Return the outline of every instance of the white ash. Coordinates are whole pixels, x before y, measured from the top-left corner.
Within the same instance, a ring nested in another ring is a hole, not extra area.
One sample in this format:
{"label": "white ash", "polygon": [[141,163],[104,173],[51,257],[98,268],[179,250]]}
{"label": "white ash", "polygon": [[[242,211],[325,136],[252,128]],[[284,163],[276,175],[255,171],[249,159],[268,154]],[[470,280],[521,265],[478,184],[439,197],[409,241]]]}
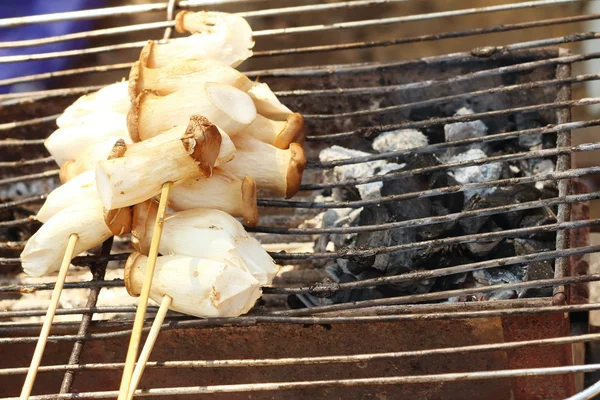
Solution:
{"label": "white ash", "polygon": [[[365,162],[334,167],[334,177],[337,182],[345,181],[375,176],[385,175],[389,172],[400,170],[406,165],[404,164],[389,163],[383,160]],[[323,150],[319,154],[320,161],[324,162],[329,161],[340,160],[357,157],[362,157],[372,155],[369,153],[345,148],[340,146],[335,145],[331,147]],[[356,185],[362,200],[375,200],[381,197],[382,182],[374,182],[372,183]]]}
{"label": "white ash", "polygon": [[[356,226],[358,219],[363,208],[362,207],[357,209],[347,208],[333,209],[329,209],[306,221],[299,226],[301,228],[321,228],[344,227]],[[333,251],[346,246],[352,242],[356,236],[356,232],[352,234],[321,234],[316,237],[315,251]]]}
{"label": "white ash", "polygon": [[22,197],[28,197],[45,194],[50,192],[60,185],[57,180],[52,178],[47,179],[25,182],[19,182],[0,189],[0,197],[5,198],[14,199]]}
{"label": "white ash", "polygon": [[526,134],[524,135],[522,134],[518,136],[518,142],[519,146],[525,149],[532,150],[537,150],[542,149],[542,134]]}
{"label": "white ash", "polygon": [[428,138],[420,131],[413,129],[405,129],[403,130],[399,130],[387,131],[382,133],[376,137],[372,144],[373,149],[381,153],[401,151],[419,147],[423,147],[428,145]]}
{"label": "white ash", "polygon": [[[534,176],[540,174],[542,175],[551,173],[555,171],[555,165],[553,161],[549,159],[544,159],[540,160],[535,160],[531,162],[531,171]],[[539,181],[535,183],[535,187],[539,190],[543,190],[545,186],[553,185],[555,183],[551,180],[546,181]]]}
{"label": "white ash", "polygon": [[[487,135],[488,129],[486,125],[480,120],[473,120],[475,121],[451,123],[444,126],[445,138],[446,142],[454,141],[479,137]],[[454,114],[456,116],[465,116],[474,114],[474,111],[468,108],[463,107]]]}
{"label": "white ash", "polygon": [[[450,171],[450,174],[461,184],[476,183],[480,183],[499,179],[501,173],[502,167],[500,163],[490,163],[488,164],[471,166],[460,168],[456,168]],[[453,163],[458,162],[463,162],[485,158],[488,157],[481,149],[471,149],[452,157],[449,162]],[[495,191],[496,187],[490,187],[486,188],[468,190],[464,191],[465,201],[468,201],[473,195],[477,193],[483,196],[489,195]]]}

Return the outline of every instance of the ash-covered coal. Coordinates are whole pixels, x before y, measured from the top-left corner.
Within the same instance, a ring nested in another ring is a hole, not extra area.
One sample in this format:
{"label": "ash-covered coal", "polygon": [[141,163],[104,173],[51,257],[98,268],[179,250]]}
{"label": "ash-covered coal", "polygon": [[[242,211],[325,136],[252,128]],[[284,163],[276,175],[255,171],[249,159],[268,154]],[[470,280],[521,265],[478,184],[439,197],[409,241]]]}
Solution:
{"label": "ash-covered coal", "polygon": [[[465,184],[480,183],[552,173],[556,168],[556,158],[521,157],[517,160],[485,163],[473,166],[443,168],[444,164],[464,162],[555,147],[556,139],[551,135],[527,134],[485,143],[475,140],[491,134],[536,128],[548,124],[536,113],[516,115],[502,131],[496,123],[493,130],[480,120],[448,124],[442,127],[428,127],[421,131],[412,129],[383,132],[372,140],[373,152],[359,151],[336,146],[323,150],[319,156],[322,161],[362,157],[378,153],[409,152],[389,159],[339,166],[323,174],[327,181],[336,183],[368,177],[402,173],[392,179],[361,185],[346,185],[332,190],[330,196],[319,200],[372,200],[371,204],[358,209],[329,209],[304,225],[308,227],[375,227],[350,234],[325,234],[315,240],[315,251],[340,252],[340,257],[323,265],[334,282],[347,282],[445,268],[554,250],[556,239],[555,231],[540,230],[528,233],[502,234],[506,231],[542,227],[556,222],[557,207],[545,207],[503,210],[508,206],[557,197],[556,181],[544,181],[508,186],[485,185],[481,188],[454,190]],[[554,274],[554,261],[538,261],[448,275],[426,280],[415,280],[333,293],[325,297],[317,293],[298,296],[302,304],[309,306],[467,288],[474,288],[551,278]],[[528,297],[551,296],[552,288],[522,290],[502,289],[489,293],[443,300],[450,302],[510,299]],[[461,107],[449,115],[434,115],[425,110],[410,116],[416,120],[454,115],[463,116],[473,115],[474,111],[467,107]],[[445,141],[448,146],[427,152],[421,148]],[[465,146],[452,146],[451,142],[472,138],[476,142]],[[392,202],[379,202],[381,198],[400,195],[410,196]],[[449,243],[444,240],[459,236],[472,236],[459,243]],[[344,255],[346,250],[370,250],[358,256]],[[502,210],[484,214],[478,210],[502,208]],[[431,190],[441,190],[442,194],[433,196],[426,193]],[[420,148],[419,153],[410,153],[413,148]],[[416,171],[412,176],[403,171]],[[401,247],[391,252],[389,247]]]}

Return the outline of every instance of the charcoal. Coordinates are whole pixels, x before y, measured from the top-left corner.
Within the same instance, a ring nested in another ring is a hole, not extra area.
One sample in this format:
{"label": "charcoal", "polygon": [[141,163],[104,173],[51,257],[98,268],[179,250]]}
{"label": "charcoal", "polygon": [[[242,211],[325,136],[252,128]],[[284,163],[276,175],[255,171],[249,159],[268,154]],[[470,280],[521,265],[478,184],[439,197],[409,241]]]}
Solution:
{"label": "charcoal", "polygon": [[[499,189],[491,195],[487,197],[489,203],[489,207],[495,207],[538,200],[542,193],[532,185],[525,184],[523,185],[517,185]],[[514,229],[519,228],[526,211],[512,211],[492,215],[492,218],[496,224],[505,229]]]}
{"label": "charcoal", "polygon": [[404,130],[396,130],[383,132],[378,136],[375,139],[372,144],[373,149],[380,153],[395,152],[411,149],[412,148],[428,146],[428,138],[421,132],[414,129],[406,129]]}
{"label": "charcoal", "polygon": [[[482,137],[487,135],[488,127],[480,120],[474,120],[474,121],[451,123],[444,126],[445,142],[451,142],[467,139]],[[480,149],[485,150],[487,147],[486,143],[474,143],[467,146],[451,147],[447,149],[445,157],[450,157],[464,152],[470,149]],[[464,116],[474,114],[473,110],[463,107],[454,114],[456,116]]]}
{"label": "charcoal", "polygon": [[[428,217],[432,215],[431,208],[431,200],[425,197],[406,200],[390,203],[386,206],[389,210],[395,221],[399,221],[422,218]],[[400,177],[402,178],[383,182],[383,186],[381,190],[382,196],[389,196],[421,191],[424,189],[414,176]],[[363,225],[360,221],[358,225]],[[389,220],[384,222],[390,222]]]}
{"label": "charcoal", "polygon": [[458,289],[464,284],[469,274],[465,272],[466,273],[455,274],[437,278],[436,283],[434,286],[434,291],[442,291]]}
{"label": "charcoal", "polygon": [[[456,225],[456,221],[452,221],[450,222],[442,223],[438,223],[430,225],[426,225],[421,228],[418,234],[422,240],[430,240],[447,236],[453,229]],[[432,208],[433,216],[443,216],[449,214],[448,210],[442,205],[437,202],[432,202]]]}
{"label": "charcoal", "polygon": [[477,283],[487,286],[504,284],[517,283],[523,280],[525,273],[524,268],[520,265],[511,265],[511,266],[495,268],[491,268],[474,271],[472,273],[473,278],[475,279]]}
{"label": "charcoal", "polygon": [[555,250],[555,241],[545,241],[533,239],[525,238],[514,238],[514,246],[516,255],[520,256],[537,253]]}
{"label": "charcoal", "polygon": [[[463,243],[462,246],[471,254],[476,258],[488,258],[493,251],[494,253],[498,246],[506,239],[500,238],[493,239],[480,239],[474,242],[467,243]],[[481,229],[481,232],[499,232],[503,230],[503,229],[496,225],[493,220],[489,219],[484,225]]]}
{"label": "charcoal", "polygon": [[[376,160],[378,161],[367,162],[338,166],[334,167],[334,178],[337,182],[362,178],[371,177],[375,175],[384,175],[389,172],[395,171],[403,168],[405,166],[393,163],[389,163],[383,160]],[[319,158],[321,162],[347,159],[357,157],[361,157],[371,155],[365,152],[346,148],[335,145],[320,151]],[[373,182],[367,184],[357,185],[356,188],[360,194],[360,198],[364,200],[377,199],[381,197],[380,191],[382,186],[382,182]]]}
{"label": "charcoal", "polygon": [[[490,163],[486,164],[464,167],[454,168],[451,172],[454,177],[459,184],[479,183],[497,180],[500,176],[502,168],[501,163]],[[449,162],[454,163],[480,159],[488,157],[481,149],[471,149],[466,152],[458,154],[450,158]],[[487,187],[479,189],[472,189],[464,191],[465,198],[468,199],[478,192],[483,196],[489,195],[495,191],[496,187]]]}
{"label": "charcoal", "polygon": [[[472,216],[474,217],[461,218],[458,223],[464,234],[468,235],[478,233],[484,225],[489,219],[489,216]],[[465,205],[464,211],[474,211],[480,209],[489,208],[490,204],[488,200],[476,194],[471,197]]]}
{"label": "charcoal", "polygon": [[[524,130],[538,128],[544,125],[539,119],[539,114],[535,113],[524,113],[522,114],[517,114],[515,118],[516,126],[516,130]],[[527,134],[525,135],[519,135],[518,139],[518,143],[521,148],[527,150],[533,149],[539,147],[541,147],[543,135],[539,134]]]}
{"label": "charcoal", "polygon": [[[555,164],[553,160],[547,159],[542,159],[540,160],[534,160],[530,161],[531,171],[531,175],[543,175],[551,173],[555,171]],[[555,184],[553,180],[547,181],[539,181],[535,183],[535,187],[539,190],[543,190],[544,186],[551,186]]]}
{"label": "charcoal", "polygon": [[[527,281],[532,281],[546,279],[552,279],[554,276],[554,263],[548,260],[529,263],[525,268],[526,270],[524,280]],[[542,287],[540,288],[529,288],[525,289],[519,293],[519,297],[529,298],[538,297],[550,297],[553,293],[553,287]]]}
{"label": "charcoal", "polygon": [[[555,223],[556,221],[555,217],[546,212],[541,214],[529,215],[524,217],[521,222],[520,227],[522,228],[535,227]],[[556,233],[553,231],[540,231],[530,235],[529,238],[538,240],[547,241],[552,241],[555,237]]]}
{"label": "charcoal", "polygon": [[[438,202],[451,213],[457,213],[462,211],[465,201],[463,192],[454,192],[441,196],[435,196],[430,198],[432,202]],[[429,184],[428,189],[435,189],[447,187],[458,186],[459,184],[456,179],[443,170],[432,174],[429,180]]]}
{"label": "charcoal", "polygon": [[[398,158],[402,163],[406,164],[405,169],[410,170],[425,168],[430,167],[441,165],[443,163],[435,154],[431,153],[420,153],[418,154],[411,154]],[[425,175],[420,175],[424,178],[421,179],[427,180],[429,178]]]}
{"label": "charcoal", "polygon": [[[393,274],[397,273],[401,270],[407,271],[411,269],[413,255],[414,251],[407,252],[397,252],[393,253],[379,254],[369,257],[349,257],[348,260],[347,268],[352,274],[357,275],[367,268],[371,267],[389,274]],[[416,242],[416,236],[415,229],[401,229],[389,229],[373,232],[361,232],[357,234],[355,244],[356,249],[405,244]],[[364,208],[360,214],[359,221],[359,225],[380,225],[393,221],[393,218],[389,210],[384,205],[372,205]]]}

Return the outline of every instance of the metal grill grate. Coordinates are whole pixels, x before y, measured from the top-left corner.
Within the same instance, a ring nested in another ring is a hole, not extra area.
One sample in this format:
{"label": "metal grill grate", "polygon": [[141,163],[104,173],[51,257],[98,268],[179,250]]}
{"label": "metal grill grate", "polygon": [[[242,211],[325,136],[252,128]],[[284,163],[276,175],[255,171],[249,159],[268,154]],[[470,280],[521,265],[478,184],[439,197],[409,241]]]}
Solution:
{"label": "metal grill grate", "polygon": [[[197,399],[200,394],[222,394],[223,398],[271,398],[289,396],[296,398],[360,398],[377,395],[383,398],[467,398],[564,398],[581,388],[573,376],[600,370],[600,364],[574,365],[574,355],[583,343],[600,341],[600,333],[572,333],[567,314],[600,310],[600,304],[587,301],[587,283],[600,280],[600,276],[586,270],[587,255],[600,251],[600,247],[588,243],[588,232],[600,223],[587,215],[587,202],[600,199],[600,192],[590,191],[579,181],[600,173],[600,167],[573,167],[571,155],[600,150],[600,143],[571,144],[571,137],[600,123],[585,111],[600,98],[577,97],[585,83],[597,81],[600,74],[580,74],[582,64],[600,58],[600,52],[582,53],[574,45],[600,38],[598,33],[581,31],[580,23],[600,19],[600,14],[571,15],[458,30],[361,41],[320,44],[329,33],[377,31],[383,35],[400,24],[418,24],[559,7],[578,6],[577,0],[530,1],[393,16],[384,10],[418,1],[366,0],[290,6],[272,1],[204,0],[145,4],[0,20],[0,28],[81,19],[115,20],[124,16],[150,15],[153,21],[35,40],[0,43],[0,49],[87,39],[90,45],[83,49],[42,53],[0,57],[0,62],[17,68],[20,62],[68,57],[74,59],[73,69],[0,80],[0,86],[47,81],[48,89],[0,95],[0,193],[6,198],[0,205],[0,278],[0,300],[17,304],[28,294],[52,290],[52,280],[30,282],[19,274],[19,252],[39,224],[30,218],[58,182],[56,165],[43,148],[43,141],[55,128],[55,118],[78,96],[98,89],[119,74],[125,78],[132,63],[91,66],[90,55],[126,53],[132,61],[145,41],[118,42],[120,35],[140,32],[145,37],[158,38],[174,24],[163,19],[172,3],[179,9],[205,7],[238,10],[255,29],[257,48],[246,75],[268,83],[287,106],[304,114],[310,132],[305,147],[309,159],[301,194],[293,200],[260,199],[261,224],[250,230],[269,248],[274,259],[288,267],[273,287],[264,288],[264,303],[243,317],[200,320],[170,312],[153,354],[138,396]],[[129,251],[128,239],[116,238],[94,254],[77,257],[73,264],[91,268],[91,279],[82,268],[64,290],[81,292],[82,304],[59,309],[32,399],[115,398],[134,308],[131,303],[98,305],[102,293],[125,285],[117,276]],[[408,272],[345,282],[324,281],[324,264],[340,259],[354,260],[454,246],[530,237],[549,234],[556,246],[518,255],[495,256],[447,266],[429,265]],[[554,195],[438,215],[341,227],[299,227],[323,210],[391,205],[406,208],[409,201],[445,198],[454,194],[550,182],[557,187]],[[508,227],[487,232],[445,234],[405,243],[311,251],[316,235],[364,234],[456,224],[478,217],[499,217],[539,209],[550,210],[549,218],[536,226]],[[390,183],[468,167],[500,163],[506,167],[543,159],[555,161],[555,169],[521,176],[502,176],[482,182],[438,185],[384,195],[379,199],[322,200],[315,196],[333,190],[376,182]],[[393,295],[331,304],[323,299],[352,291],[418,282],[465,273],[541,262],[554,261],[554,275],[543,279]],[[0,311],[0,351],[15,354],[0,361],[0,395],[17,396],[45,309],[39,306]],[[513,146],[485,158],[414,165],[383,175],[338,181],[330,180],[333,168],[382,160],[415,160],[466,146],[502,146],[519,138],[536,136],[553,143],[551,147],[515,151]],[[412,149],[319,162],[319,151],[333,145],[363,150],[378,133],[401,129],[420,129],[430,137],[430,144]],[[385,48],[400,53],[404,47],[464,39],[461,51],[420,57],[387,55],[382,61],[372,52],[368,63],[337,63],[347,55]],[[449,123],[482,121],[489,127],[488,135],[448,142],[432,139]],[[523,40],[532,28],[563,26],[561,35],[507,43],[504,34],[521,31]],[[538,297],[479,301],[492,293],[552,288]],[[337,21],[340,12],[370,10],[361,20]],[[288,307],[287,298],[313,298],[313,307]],[[545,123],[522,127],[515,118],[532,114]],[[312,55],[324,62],[304,67],[303,57]],[[474,109],[474,114],[452,115],[464,104]],[[262,49],[270,37],[283,48]],[[296,46],[316,37],[310,34],[325,35],[318,43]],[[273,17],[283,18],[289,26],[297,26],[281,28]],[[471,39],[491,45],[472,48]]]}

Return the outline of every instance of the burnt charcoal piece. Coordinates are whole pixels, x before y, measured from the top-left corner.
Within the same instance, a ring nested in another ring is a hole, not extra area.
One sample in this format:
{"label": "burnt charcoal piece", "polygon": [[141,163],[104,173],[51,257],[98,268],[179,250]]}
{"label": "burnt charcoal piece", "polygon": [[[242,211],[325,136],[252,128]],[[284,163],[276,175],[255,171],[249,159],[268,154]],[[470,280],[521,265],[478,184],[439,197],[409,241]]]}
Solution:
{"label": "burnt charcoal piece", "polygon": [[[451,222],[432,224],[434,225],[426,225],[421,228],[419,232],[419,237],[423,240],[430,240],[446,236],[451,233],[456,224],[456,221],[451,221]],[[447,209],[442,205],[436,202],[433,202],[432,205],[433,216],[443,216],[449,214]]]}
{"label": "burnt charcoal piece", "polygon": [[[516,130],[524,130],[538,128],[544,125],[540,120],[538,113],[524,113],[522,114],[517,114],[515,118],[516,126]],[[519,145],[522,149],[528,150],[534,147],[539,146],[542,144],[543,135],[539,134],[527,134],[525,135],[519,135],[518,141]]]}
{"label": "burnt charcoal piece", "polygon": [[[468,235],[478,233],[485,224],[489,220],[489,216],[474,216],[459,219],[458,223],[462,230],[463,234]],[[474,210],[489,208],[490,204],[486,198],[482,198],[479,194],[474,194],[465,205],[464,211],[476,211]]]}
{"label": "burnt charcoal piece", "polygon": [[[532,281],[546,279],[552,279],[554,276],[554,263],[548,260],[540,261],[531,263],[526,266],[525,278],[523,279],[526,281]],[[519,293],[519,297],[525,298],[540,297],[551,297],[553,294],[553,287],[541,287],[539,288],[528,288]]]}
{"label": "burnt charcoal piece", "polygon": [[[371,267],[388,274],[394,274],[411,270],[413,251],[405,252],[399,252],[382,254],[378,254],[370,257],[348,257],[347,269],[351,274],[358,275],[366,269]],[[355,248],[360,249],[414,243],[416,240],[416,234],[415,229],[399,228],[401,229],[389,229],[372,232],[361,232],[356,235]],[[359,221],[359,226],[368,225],[379,225],[391,222],[394,219],[390,211],[383,205],[366,206],[360,214]],[[404,212],[398,210],[399,214]]]}
{"label": "burnt charcoal piece", "polygon": [[555,241],[546,241],[524,238],[514,238],[514,247],[516,255],[520,256],[529,254],[538,253],[555,250]]}
{"label": "burnt charcoal piece", "polygon": [[[500,188],[488,197],[489,207],[497,207],[512,204],[539,200],[541,196],[541,192],[532,185],[515,185],[515,186],[504,188]],[[514,229],[518,228],[525,213],[525,211],[512,211],[493,215],[491,217],[497,225],[504,229]]]}
{"label": "burnt charcoal piece", "polygon": [[[525,216],[522,221],[520,227],[523,228],[536,227],[556,223],[556,218],[548,212],[544,212],[546,213]],[[551,241],[556,237],[556,232],[552,231],[539,231],[529,236],[530,239],[534,239],[544,241]]]}
{"label": "burnt charcoal piece", "polygon": [[437,278],[436,282],[433,288],[433,291],[441,291],[452,290],[461,288],[466,281],[470,273],[464,272],[466,273],[455,274]]}
{"label": "burnt charcoal piece", "polygon": [[[472,272],[472,275],[475,279],[478,286],[487,286],[517,283],[522,282],[524,277],[524,268],[519,265],[514,265],[512,266],[480,270]],[[483,294],[483,300],[500,300],[516,298],[517,294],[515,290],[509,289],[505,289]]]}
{"label": "burnt charcoal piece", "polygon": [[[421,121],[436,118],[447,116],[451,115],[440,115],[440,110],[429,107],[411,109],[408,120],[413,121]],[[434,126],[422,128],[418,128],[428,137],[430,144],[440,143],[445,141],[445,136],[444,129],[442,125],[434,125]]]}
{"label": "burnt charcoal piece", "polygon": [[[443,164],[440,160],[435,154],[429,153],[419,153],[417,154],[410,154],[406,156],[397,158],[398,160],[406,164],[404,170],[410,170],[437,166]],[[422,179],[427,179],[427,175],[422,175]]]}
{"label": "burnt charcoal piece", "polygon": [[[416,199],[405,200],[389,203],[386,206],[392,216],[389,220],[377,223],[391,222],[392,218],[395,221],[400,221],[430,217],[432,213],[431,199],[427,198],[414,198]],[[381,191],[381,196],[388,196],[416,192],[424,190],[414,176],[408,176],[389,181],[384,181]],[[362,221],[359,221],[359,225],[363,225]]]}
{"label": "burnt charcoal piece", "polygon": [[[431,202],[438,202],[450,212],[448,213],[457,213],[463,211],[464,200],[464,196],[463,192],[455,192],[440,196],[431,197]],[[454,186],[458,186],[459,184],[454,177],[444,171],[440,171],[432,174],[429,181],[428,189],[435,189]]]}

